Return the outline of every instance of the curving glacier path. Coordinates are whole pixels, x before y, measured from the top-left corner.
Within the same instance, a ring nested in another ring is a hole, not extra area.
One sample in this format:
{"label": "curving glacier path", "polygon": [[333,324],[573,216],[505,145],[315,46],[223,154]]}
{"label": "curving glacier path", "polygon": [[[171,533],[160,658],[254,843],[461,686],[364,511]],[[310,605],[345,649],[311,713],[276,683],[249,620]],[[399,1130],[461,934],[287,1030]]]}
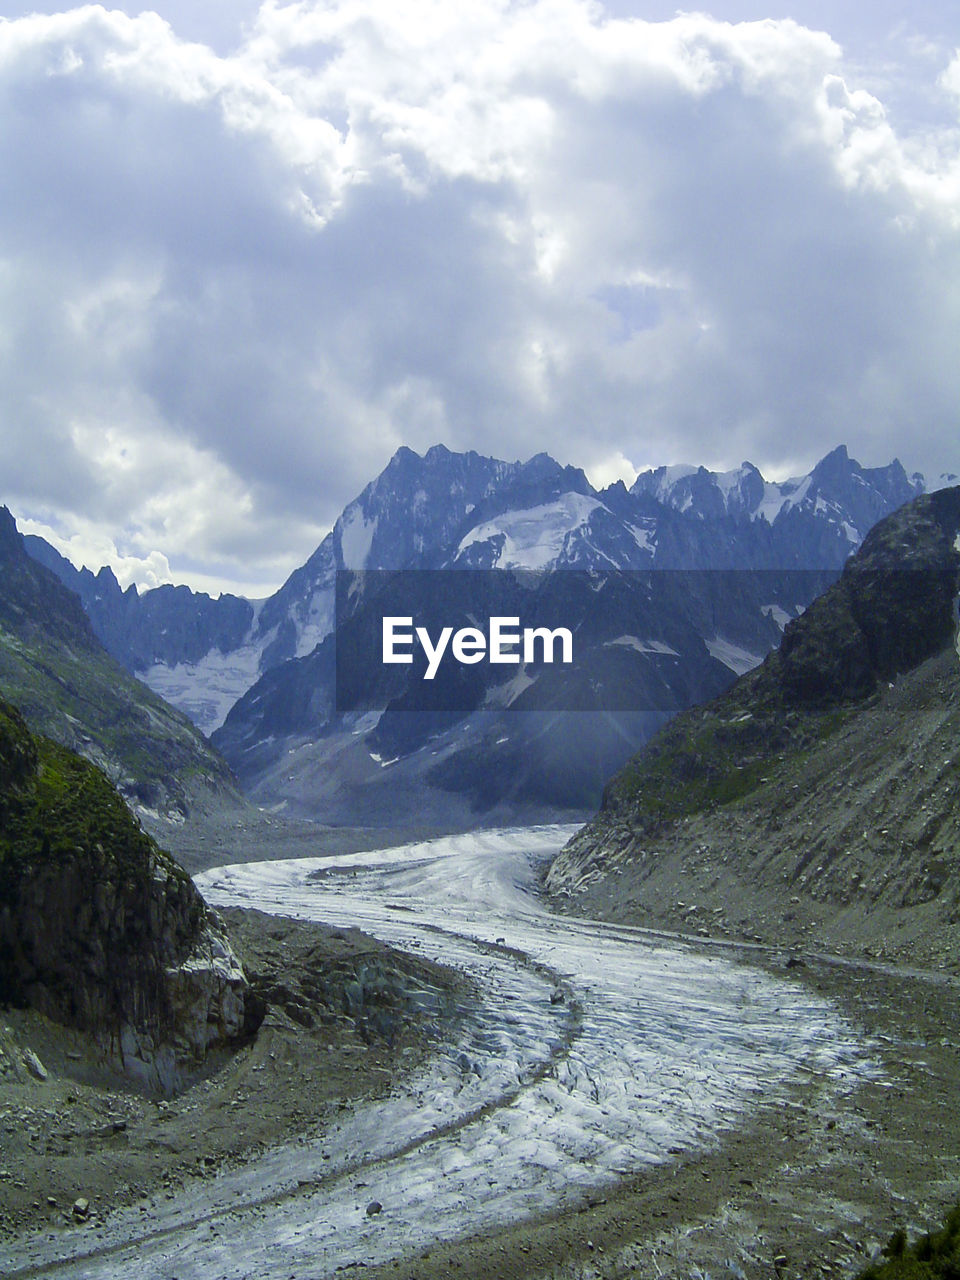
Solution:
{"label": "curving glacier path", "polygon": [[[292,1144],[169,1200],[117,1214],[96,1240],[82,1228],[32,1238],[0,1252],[0,1274],[111,1278],[135,1274],[143,1280],[322,1277],[351,1262],[379,1263],[428,1245],[575,1202],[584,1193],[687,1148],[707,1145],[751,1108],[777,1101],[797,1077],[814,1072],[840,1088],[867,1067],[864,1051],[831,1006],[799,987],[715,954],[625,928],[553,916],[537,897],[538,869],[575,829],[555,826],[483,832],[346,857],[266,862],[217,868],[197,878],[207,900],[360,927],[393,944],[461,969],[478,982],[484,997],[463,1022],[460,1037],[384,1100],[359,1106],[319,1140]],[[368,1217],[365,1205],[380,1200],[383,1213]]]}

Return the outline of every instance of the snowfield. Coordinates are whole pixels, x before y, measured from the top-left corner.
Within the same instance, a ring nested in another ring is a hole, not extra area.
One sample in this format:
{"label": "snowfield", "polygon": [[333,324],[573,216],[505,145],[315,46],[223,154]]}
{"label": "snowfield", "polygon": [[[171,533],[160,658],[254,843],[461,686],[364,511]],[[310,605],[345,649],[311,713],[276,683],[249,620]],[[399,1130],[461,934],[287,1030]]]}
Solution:
{"label": "snowfield", "polygon": [[455,559],[473,545],[501,537],[504,541],[491,568],[541,570],[555,566],[571,534],[587,525],[593,513],[604,506],[599,500],[569,491],[553,502],[526,509],[510,511],[477,526],[464,537],[458,546]]}
{"label": "snowfield", "polygon": [[[669,1161],[677,1149],[710,1145],[750,1109],[777,1104],[800,1073],[817,1073],[839,1091],[871,1068],[866,1051],[827,1001],[718,954],[628,929],[552,915],[537,896],[539,871],[576,828],[542,827],[482,832],[353,856],[240,865],[207,871],[197,881],[207,900],[363,928],[386,941],[462,969],[478,982],[486,996],[460,1038],[384,1100],[359,1107],[319,1142],[293,1144],[177,1198],[152,1202],[148,1232],[140,1212],[118,1213],[95,1245],[79,1230],[37,1237],[0,1256],[0,1272],[74,1277],[212,1280],[229,1277],[325,1277],[352,1262],[377,1263],[446,1240],[573,1203],[585,1193],[652,1164]],[[372,1199],[384,1207],[375,1217],[364,1212]]]}

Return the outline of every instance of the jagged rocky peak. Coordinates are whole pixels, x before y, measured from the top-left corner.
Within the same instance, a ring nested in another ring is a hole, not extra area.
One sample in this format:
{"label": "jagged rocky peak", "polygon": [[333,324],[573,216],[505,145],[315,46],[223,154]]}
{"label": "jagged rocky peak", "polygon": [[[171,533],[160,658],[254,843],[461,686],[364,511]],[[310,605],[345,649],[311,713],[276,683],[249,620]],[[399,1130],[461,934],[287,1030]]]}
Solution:
{"label": "jagged rocky peak", "polygon": [[759,470],[747,460],[739,468],[726,472],[713,472],[702,466],[696,467],[683,465],[659,467],[639,474],[630,490],[636,496],[646,495],[669,507],[684,513],[690,512],[700,519],[716,519],[728,514],[753,516],[764,502],[767,486]]}
{"label": "jagged rocky peak", "polygon": [[526,483],[544,485],[554,492],[565,492],[569,491],[593,494],[595,492],[582,469],[568,465],[562,465],[546,452],[540,452],[532,457],[525,463],[517,464],[517,476]]}
{"label": "jagged rocky peak", "polygon": [[15,519],[7,507],[4,505],[0,507],[0,546],[8,546],[12,541],[16,542],[20,535],[16,525]]}
{"label": "jagged rocky peak", "polygon": [[406,447],[400,448],[380,475],[347,506],[333,528],[329,569],[433,567],[469,528],[507,510],[539,507],[566,492],[594,493],[581,469],[562,466],[543,452],[524,463],[502,461],[470,451],[458,454],[441,445],[433,445],[422,457]]}
{"label": "jagged rocky peak", "polygon": [[[95,631],[111,653],[211,735],[244,695],[273,669],[308,656],[334,631],[337,570],[536,569],[709,569],[838,570],[873,522],[916,494],[920,481],[907,479],[898,463],[871,471],[852,461],[843,446],[829,454],[809,476],[769,483],[749,460],[727,473],[700,467],[663,467],[639,476],[629,491],[621,482],[598,493],[582,471],[541,453],[525,461],[505,461],[436,444],[422,454],[400,447],[379,475],[345,507],[328,536],[272,597],[256,606],[224,596],[215,601],[182,588],[163,587],[141,594],[75,569],[44,544],[28,548],[81,595]],[[777,604],[780,622],[812,596]]]}
{"label": "jagged rocky peak", "polygon": [[841,445],[828,454],[814,467],[802,494],[798,494],[795,503],[801,499],[805,504],[843,519],[850,527],[850,542],[859,542],[874,523],[891,509],[919,495],[927,488],[921,476],[909,478],[898,458],[883,467],[866,468],[850,458],[846,447]]}
{"label": "jagged rocky peak", "polygon": [[782,481],[766,481],[756,466],[747,460],[731,472],[713,472],[706,468],[681,465],[662,467],[639,474],[631,489],[632,494],[650,496],[669,508],[701,518],[716,518],[725,514],[773,523],[798,509],[819,514],[825,521],[838,520],[846,526],[848,543],[855,546],[874,522],[891,509],[922,493],[926,487],[922,475],[907,476],[898,459],[880,468],[866,468],[850,457],[846,446],[838,446],[819,461],[808,475]]}
{"label": "jagged rocky peak", "polygon": [[398,450],[383,471],[346,507],[333,528],[332,545],[336,566],[353,569],[373,568],[386,569],[407,567],[425,552],[451,540],[469,513],[502,482],[506,473],[517,466],[482,456],[474,452],[454,453],[442,445],[432,446],[423,457],[406,447]]}
{"label": "jagged rocky peak", "polygon": [[142,830],[104,775],[95,766],[48,740],[32,736],[17,709],[0,700],[0,1003],[29,1007],[92,1036],[106,1059],[150,1089],[169,1092],[216,1047],[234,1043],[255,1030],[259,1014],[241,967],[215,914],[206,906],[186,872]]}
{"label": "jagged rocky peak", "polygon": [[86,567],[78,570],[43,539],[31,535],[24,538],[24,547],[33,559],[49,568],[67,588],[78,595],[100,640],[113,656],[132,672],[144,672],[157,662],[172,665],[197,662],[213,648],[225,653],[243,644],[253,622],[254,610],[249,601],[225,593],[216,599],[182,585],[165,584],[140,593],[133,583],[123,591],[112,569],[105,565],[95,574]]}

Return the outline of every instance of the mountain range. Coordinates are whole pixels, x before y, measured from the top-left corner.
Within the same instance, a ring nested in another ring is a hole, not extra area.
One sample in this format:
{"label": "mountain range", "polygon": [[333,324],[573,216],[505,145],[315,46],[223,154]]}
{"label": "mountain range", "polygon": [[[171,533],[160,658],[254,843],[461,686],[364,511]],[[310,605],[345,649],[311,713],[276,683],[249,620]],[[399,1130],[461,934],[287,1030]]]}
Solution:
{"label": "mountain range", "polygon": [[[526,462],[507,462],[435,446],[422,457],[405,447],[343,512],[319,547],[271,598],[260,602],[194,593],[182,586],[122,591],[110,568],[77,570],[40,538],[25,539],[26,549],[80,597],[94,632],[116,659],[210,735],[255,801],[301,816],[391,822],[425,811],[458,826],[487,817],[585,810],[597,801],[604,781],[676,711],[714,695],[778,644],[784,626],[832,581],[874,523],[928,487],[898,463],[864,469],[839,446],[802,478],[770,483],[749,462],[726,474],[695,467],[658,468],[598,491],[581,471],[540,454]],[[544,622],[573,618],[583,656],[577,671],[476,668],[455,692],[426,687],[414,668],[378,670],[365,680],[358,654],[373,641],[383,604],[454,625],[474,617],[479,591],[486,612],[516,615],[518,573],[538,584],[523,599]],[[349,707],[338,706],[338,677],[355,686]],[[346,572],[361,575],[364,591],[344,591]],[[602,594],[589,583],[604,574]]]}

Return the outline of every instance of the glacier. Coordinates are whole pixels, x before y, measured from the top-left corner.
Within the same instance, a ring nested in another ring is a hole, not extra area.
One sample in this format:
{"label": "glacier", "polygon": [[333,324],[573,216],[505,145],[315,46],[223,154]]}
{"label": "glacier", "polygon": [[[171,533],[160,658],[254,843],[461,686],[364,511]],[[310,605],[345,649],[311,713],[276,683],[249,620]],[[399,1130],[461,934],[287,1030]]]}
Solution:
{"label": "glacier", "polygon": [[[363,928],[381,938],[467,972],[484,993],[456,1040],[377,1103],[361,1104],[317,1141],[290,1144],[183,1193],[114,1215],[95,1242],[79,1227],[0,1247],[0,1269],[9,1279],[25,1274],[113,1280],[135,1273],[144,1280],[285,1280],[292,1274],[326,1277],[352,1263],[381,1263],[438,1242],[572,1206],[587,1194],[688,1149],[710,1147],[748,1114],[784,1103],[796,1081],[817,1077],[826,1093],[844,1093],[873,1068],[867,1048],[827,1001],[717,951],[627,928],[553,915],[538,896],[539,874],[575,828],[547,826],[479,832],[355,855],[221,867],[197,877],[207,900]],[[374,1219],[363,1212],[372,1197],[384,1207]]]}

